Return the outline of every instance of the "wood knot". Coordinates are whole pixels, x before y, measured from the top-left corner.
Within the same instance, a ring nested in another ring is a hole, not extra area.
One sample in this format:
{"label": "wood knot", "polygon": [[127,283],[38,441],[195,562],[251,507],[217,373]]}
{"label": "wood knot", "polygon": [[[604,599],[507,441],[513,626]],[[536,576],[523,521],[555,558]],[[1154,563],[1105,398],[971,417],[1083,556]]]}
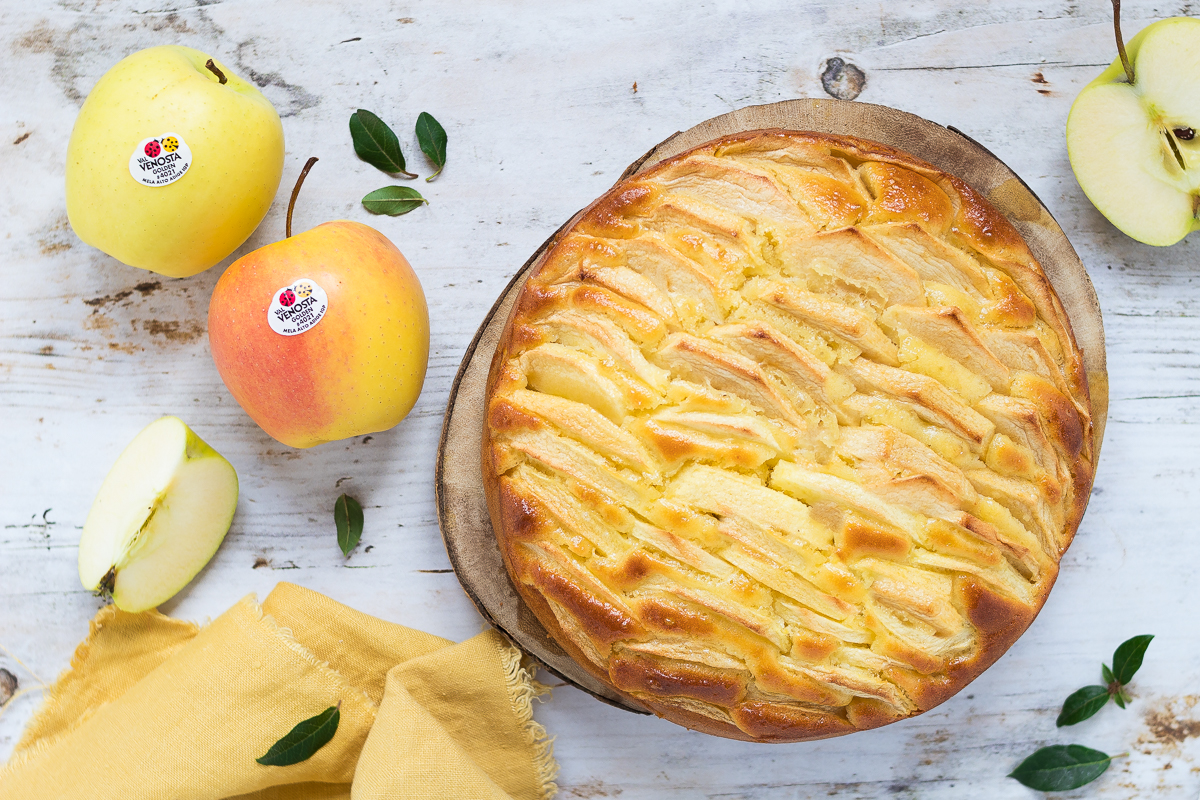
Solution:
{"label": "wood knot", "polygon": [[18,687],[18,681],[15,675],[6,669],[0,668],[0,706],[5,705],[14,695]]}
{"label": "wood knot", "polygon": [[865,73],[855,64],[847,62],[840,57],[835,56],[825,62],[821,75],[821,82],[825,92],[836,99],[845,100],[853,100],[859,96],[865,87],[866,81]]}

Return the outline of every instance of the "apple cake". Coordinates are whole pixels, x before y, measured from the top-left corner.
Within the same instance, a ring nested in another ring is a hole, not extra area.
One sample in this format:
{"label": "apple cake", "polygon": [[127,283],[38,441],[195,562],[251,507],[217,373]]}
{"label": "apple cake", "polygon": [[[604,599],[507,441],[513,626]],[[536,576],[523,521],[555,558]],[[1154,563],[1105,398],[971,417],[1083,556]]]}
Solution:
{"label": "apple cake", "polygon": [[619,183],[561,231],[522,287],[490,368],[482,466],[492,521],[512,584],[553,638],[590,673],[636,704],[688,728],[746,740],[795,741],[839,735],[915,715],[947,699],[997,659],[1030,623],[1046,597],[1086,506],[1094,470],[1091,410],[1082,359],[1063,308],[1040,265],[1009,221],[963,181],[890,146],[848,137],[771,129],[730,136],[700,146]]}

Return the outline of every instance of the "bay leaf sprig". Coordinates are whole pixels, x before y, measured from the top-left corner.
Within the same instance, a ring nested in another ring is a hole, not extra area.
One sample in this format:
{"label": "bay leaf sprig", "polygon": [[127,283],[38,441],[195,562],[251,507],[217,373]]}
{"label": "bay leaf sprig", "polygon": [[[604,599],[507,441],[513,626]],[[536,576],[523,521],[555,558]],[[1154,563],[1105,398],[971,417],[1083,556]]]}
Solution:
{"label": "bay leaf sprig", "polygon": [[386,123],[373,113],[364,109],[359,109],[350,116],[349,126],[355,151],[359,158],[384,172],[402,175],[408,178],[419,177],[414,173],[407,172],[405,160],[397,136]]}
{"label": "bay leaf sprig", "polygon": [[1142,664],[1145,652],[1153,635],[1140,635],[1131,638],[1119,645],[1113,655],[1113,668],[1103,663],[1101,672],[1104,684],[1085,686],[1071,694],[1066,700],[1056,722],[1057,728],[1076,724],[1093,716],[1112,699],[1120,708],[1124,708],[1129,699],[1125,689]]}
{"label": "bay leaf sprig", "polygon": [[1024,760],[1008,775],[1028,787],[1042,791],[1065,791],[1075,789],[1093,781],[1106,771],[1114,757],[1099,751],[1076,744],[1045,746]]}
{"label": "bay leaf sprig", "polygon": [[256,759],[257,763],[268,766],[288,766],[308,760],[334,737],[340,721],[340,711],[341,701],[317,715],[300,722],[287,734],[276,742],[264,755]]}
{"label": "bay leaf sprig", "polygon": [[363,511],[358,501],[346,494],[342,494],[335,502],[334,514],[338,545],[347,558],[360,541],[364,525]]}
{"label": "bay leaf sprig", "polygon": [[433,116],[423,111],[417,119],[415,129],[420,149],[437,168],[433,174],[426,178],[426,182],[430,182],[439,175],[446,163],[447,134],[444,129]]}
{"label": "bay leaf sprig", "polygon": [[[375,114],[364,109],[358,109],[350,118],[349,125],[355,152],[364,161],[387,173],[412,178],[419,177],[414,173],[408,172],[398,138],[389,126]],[[399,186],[387,186],[368,193],[361,202],[370,213],[397,216],[405,214],[429,202],[417,190]],[[445,130],[432,115],[422,111],[418,118],[415,129],[420,148],[437,170],[425,180],[431,181],[440,174],[446,163],[447,136]]]}
{"label": "bay leaf sprig", "polygon": [[362,199],[362,204],[370,213],[397,216],[408,213],[423,204],[428,204],[428,200],[424,198],[418,191],[409,187],[399,186],[387,186],[371,192]]}

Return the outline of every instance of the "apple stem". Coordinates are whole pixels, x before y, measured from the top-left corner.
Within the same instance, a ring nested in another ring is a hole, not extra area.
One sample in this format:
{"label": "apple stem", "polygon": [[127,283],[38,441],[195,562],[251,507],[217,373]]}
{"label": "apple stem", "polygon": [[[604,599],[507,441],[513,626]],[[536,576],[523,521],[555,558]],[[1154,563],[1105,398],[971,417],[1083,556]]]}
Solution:
{"label": "apple stem", "polygon": [[216,75],[221,85],[225,85],[227,82],[227,78],[223,72],[217,67],[213,59],[209,58],[204,66]]}
{"label": "apple stem", "polygon": [[1133,68],[1127,54],[1120,26],[1120,0],[1112,0],[1114,12],[1114,28],[1118,52],[1129,84],[1135,83],[1135,76]]}
{"label": "apple stem", "polygon": [[292,219],[294,206],[303,183],[307,175],[313,166],[319,159],[316,157],[310,157],[303,168],[292,191],[287,212],[285,229],[287,238],[292,237]]}

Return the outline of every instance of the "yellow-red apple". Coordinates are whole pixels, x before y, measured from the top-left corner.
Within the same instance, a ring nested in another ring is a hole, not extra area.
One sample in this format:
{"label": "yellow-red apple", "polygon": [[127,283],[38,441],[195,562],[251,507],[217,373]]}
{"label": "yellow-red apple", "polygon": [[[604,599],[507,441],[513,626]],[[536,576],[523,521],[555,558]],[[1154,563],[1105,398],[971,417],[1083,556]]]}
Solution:
{"label": "yellow-red apple", "polygon": [[419,396],[427,366],[429,331],[426,301],[418,278],[401,252],[381,233],[365,224],[345,220],[329,222],[259,249],[235,261],[221,277],[210,300],[208,329],[212,355],[224,382],[237,402],[268,434],[288,446],[301,448],[393,427],[410,411]]}

